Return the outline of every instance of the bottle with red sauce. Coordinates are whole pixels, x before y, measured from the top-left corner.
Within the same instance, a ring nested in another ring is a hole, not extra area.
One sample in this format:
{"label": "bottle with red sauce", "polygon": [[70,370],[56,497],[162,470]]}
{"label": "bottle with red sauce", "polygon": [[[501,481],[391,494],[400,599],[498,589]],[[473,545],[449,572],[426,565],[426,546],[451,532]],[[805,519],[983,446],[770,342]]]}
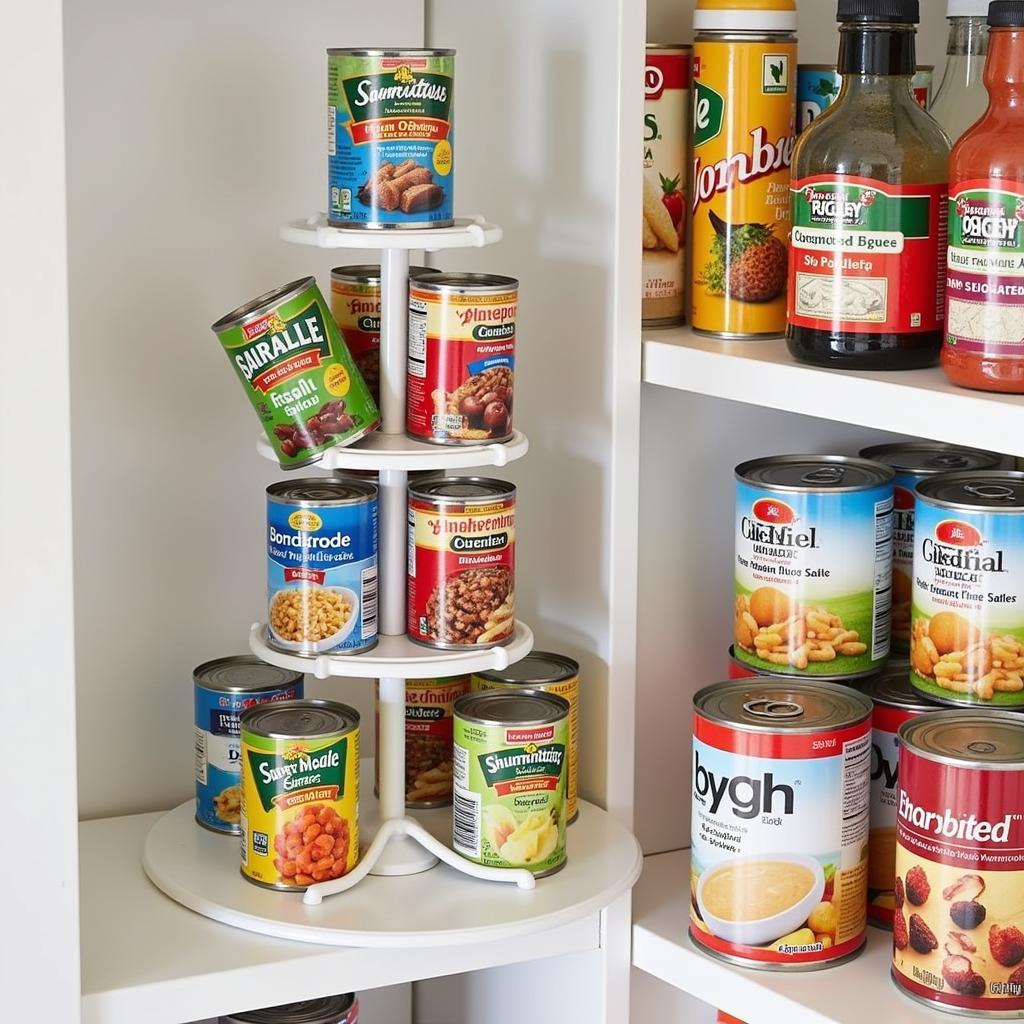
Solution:
{"label": "bottle with red sauce", "polygon": [[950,157],[949,244],[947,259],[947,303],[941,365],[955,385],[990,391],[1024,393],[1024,0],[995,0],[988,9],[989,49],[983,78],[990,99],[985,114],[960,138]]}

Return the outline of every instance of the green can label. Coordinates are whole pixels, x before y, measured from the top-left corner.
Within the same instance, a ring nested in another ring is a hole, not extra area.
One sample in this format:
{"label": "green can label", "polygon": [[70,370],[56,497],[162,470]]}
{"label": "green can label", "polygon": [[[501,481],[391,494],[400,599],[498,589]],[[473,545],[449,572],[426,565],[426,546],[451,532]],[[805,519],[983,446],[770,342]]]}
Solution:
{"label": "green can label", "polygon": [[317,460],[330,447],[349,444],[380,424],[379,411],[348,350],[313,278],[308,278],[252,302],[213,325],[284,469],[295,468]]}
{"label": "green can label", "polygon": [[454,731],[454,779],[453,846],[460,855],[488,867],[525,868],[539,875],[557,870],[565,861],[565,799],[568,735],[568,718],[540,726],[497,726],[465,721],[456,715]]}

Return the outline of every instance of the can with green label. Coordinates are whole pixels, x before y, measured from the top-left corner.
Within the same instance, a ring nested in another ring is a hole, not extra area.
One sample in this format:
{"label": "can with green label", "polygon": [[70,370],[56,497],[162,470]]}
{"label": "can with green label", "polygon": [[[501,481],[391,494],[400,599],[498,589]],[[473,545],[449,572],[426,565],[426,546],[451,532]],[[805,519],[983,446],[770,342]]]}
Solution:
{"label": "can with green label", "polygon": [[211,326],[218,335],[284,469],[297,468],[318,461],[329,448],[350,445],[381,424],[379,410],[343,339],[314,278],[308,276],[267,293],[229,313]]}

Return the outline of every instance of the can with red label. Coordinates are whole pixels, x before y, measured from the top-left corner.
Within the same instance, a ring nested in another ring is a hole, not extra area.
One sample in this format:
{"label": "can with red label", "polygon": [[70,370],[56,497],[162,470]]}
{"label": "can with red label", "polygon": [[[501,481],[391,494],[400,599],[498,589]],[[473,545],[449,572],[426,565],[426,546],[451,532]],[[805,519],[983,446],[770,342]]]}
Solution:
{"label": "can with red label", "polygon": [[514,632],[515,506],[516,488],[504,481],[474,477],[432,478],[409,485],[408,516],[408,636],[416,642],[444,649],[486,648],[508,643]]}
{"label": "can with red label", "polygon": [[1024,757],[1024,718],[1015,713],[967,709],[939,711],[914,718],[900,727],[893,963],[892,978],[905,993],[927,1005],[966,1016],[1024,1017]]}
{"label": "can with red label", "polygon": [[690,935],[699,948],[717,958],[755,968],[774,970],[814,969],[841,962],[857,954],[865,942],[868,827],[872,707],[869,699],[852,687],[805,680],[760,678],[718,682],[699,691],[694,698]]}
{"label": "can with red label", "polygon": [[416,439],[444,445],[466,445],[508,440],[512,435],[512,421],[518,281],[514,278],[487,274],[438,272],[410,281],[409,303],[407,407],[407,434]]}
{"label": "can with red label", "polygon": [[895,897],[893,887],[896,838],[896,811],[899,749],[898,730],[903,723],[923,713],[937,710],[937,706],[922,698],[909,684],[909,667],[905,661],[890,666],[886,673],[868,680],[864,692],[873,700],[870,828],[868,858],[868,922],[882,928],[892,928]]}

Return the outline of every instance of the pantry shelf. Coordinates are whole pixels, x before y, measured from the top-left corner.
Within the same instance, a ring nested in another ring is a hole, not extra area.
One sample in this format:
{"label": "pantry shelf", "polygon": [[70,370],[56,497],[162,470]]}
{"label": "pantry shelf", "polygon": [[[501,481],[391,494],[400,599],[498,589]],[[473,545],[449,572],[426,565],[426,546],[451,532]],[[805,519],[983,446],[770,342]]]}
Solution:
{"label": "pantry shelf", "polygon": [[291,221],[280,228],[280,236],[284,241],[330,249],[350,248],[361,249],[395,249],[437,251],[449,249],[481,247],[498,242],[502,237],[502,229],[480,217],[455,218],[455,223],[448,227],[413,229],[361,229],[332,227],[327,222],[325,214],[321,212],[308,217]]}
{"label": "pantry shelf", "polygon": [[961,389],[949,383],[940,368],[911,371],[871,372],[821,369],[796,363],[789,354],[784,340],[727,341],[699,336],[687,326],[644,332],[642,377],[644,382],[723,399],[911,435],[1024,456],[1024,396],[1002,395]]}
{"label": "pantry shelf", "polygon": [[[413,440],[405,436],[373,431],[354,445],[329,449],[320,460],[302,470],[403,470],[409,472],[462,469],[483,466],[502,467],[526,455],[530,444],[522,432],[516,430],[507,442],[457,447],[446,447]],[[276,463],[277,457],[266,438],[260,438],[257,443],[257,450],[261,456]]]}
{"label": "pantry shelf", "polygon": [[910,1000],[896,989],[889,976],[892,942],[890,933],[869,927],[867,949],[858,957],[845,964],[818,971],[788,973],[750,970],[724,964],[697,951],[688,936],[690,868],[688,850],[646,856],[642,876],[634,891],[633,962],[636,967],[751,1024],[860,1024],[865,1021],[878,1021],[887,1024],[936,1024],[941,1015]]}

